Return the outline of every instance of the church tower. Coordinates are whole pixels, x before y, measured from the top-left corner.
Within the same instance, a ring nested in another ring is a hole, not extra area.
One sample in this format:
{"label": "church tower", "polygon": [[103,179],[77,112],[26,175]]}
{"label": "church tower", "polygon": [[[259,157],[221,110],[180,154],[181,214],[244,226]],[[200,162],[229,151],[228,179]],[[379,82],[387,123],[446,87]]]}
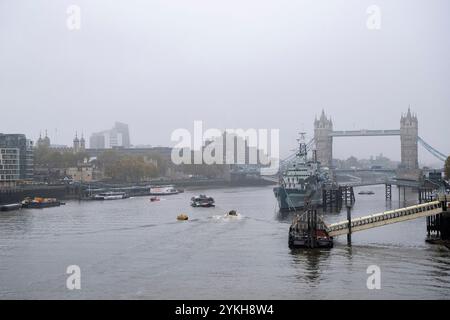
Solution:
{"label": "church tower", "polygon": [[323,166],[328,167],[332,167],[332,149],[333,139],[331,135],[333,128],[332,118],[328,119],[323,109],[321,116],[319,120],[315,119],[314,126],[314,135],[317,152],[317,159],[321,164]]}

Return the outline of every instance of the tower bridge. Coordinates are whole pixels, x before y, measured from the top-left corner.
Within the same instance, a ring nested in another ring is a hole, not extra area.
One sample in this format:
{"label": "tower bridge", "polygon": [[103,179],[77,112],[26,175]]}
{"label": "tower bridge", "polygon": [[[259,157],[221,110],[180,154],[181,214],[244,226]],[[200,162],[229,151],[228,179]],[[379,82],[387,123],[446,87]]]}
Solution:
{"label": "tower bridge", "polygon": [[323,110],[320,119],[316,119],[314,123],[314,139],[317,151],[317,158],[324,166],[331,167],[333,156],[333,139],[341,137],[352,137],[361,136],[365,137],[372,136],[400,136],[401,146],[401,167],[405,170],[412,172],[419,172],[418,157],[418,144],[419,140],[418,131],[418,120],[416,115],[411,113],[409,108],[407,114],[401,116],[400,123],[400,129],[378,130],[363,130],[334,131],[332,119],[326,116]]}

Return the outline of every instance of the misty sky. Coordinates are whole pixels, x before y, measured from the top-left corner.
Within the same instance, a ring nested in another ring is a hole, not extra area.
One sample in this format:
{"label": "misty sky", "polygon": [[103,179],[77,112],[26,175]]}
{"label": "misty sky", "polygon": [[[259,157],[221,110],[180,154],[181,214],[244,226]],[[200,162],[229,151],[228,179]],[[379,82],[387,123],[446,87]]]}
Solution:
{"label": "misty sky", "polygon": [[[203,120],[207,128],[280,128],[282,155],[293,149],[298,131],[306,131],[312,138],[314,117],[324,109],[332,117],[336,130],[365,129],[398,129],[401,112],[406,112],[409,104],[419,118],[419,135],[441,152],[450,153],[450,43],[450,2],[443,0],[350,1],[240,0],[69,0],[0,0],[0,133],[24,133],[34,140],[47,128],[53,143],[70,144],[76,130],[88,137],[91,133],[110,128],[116,120],[129,123],[132,144],[175,145],[170,140],[171,132],[178,128],[193,129],[193,120]],[[396,160],[400,160],[400,139],[396,137],[380,138],[348,138],[335,140],[334,153],[336,158],[363,157],[382,153]],[[81,30],[71,31],[66,27],[67,7],[75,3],[81,7]],[[381,10],[381,30],[369,30],[366,25],[368,5],[377,4]],[[420,147],[420,160],[425,163],[437,162]]]}

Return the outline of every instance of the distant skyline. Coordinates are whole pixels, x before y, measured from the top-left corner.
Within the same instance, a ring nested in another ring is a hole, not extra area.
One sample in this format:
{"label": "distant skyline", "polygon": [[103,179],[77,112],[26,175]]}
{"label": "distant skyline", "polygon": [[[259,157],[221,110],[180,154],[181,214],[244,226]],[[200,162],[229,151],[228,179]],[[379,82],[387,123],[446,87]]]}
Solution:
{"label": "distant skyline", "polygon": [[[171,146],[170,135],[176,128],[192,129],[194,120],[203,120],[207,128],[253,128],[280,129],[282,155],[288,154],[295,146],[298,131],[305,131],[312,139],[314,117],[319,116],[323,108],[333,120],[335,130],[373,129],[398,129],[401,114],[407,112],[409,105],[419,118],[419,135],[439,151],[450,154],[450,89],[450,46],[448,40],[450,3],[444,0],[428,1],[376,1],[381,11],[381,28],[373,31],[367,28],[367,8],[374,3],[370,1],[342,0],[335,1],[253,0],[244,1],[196,0],[116,0],[65,0],[54,2],[37,0],[33,1],[0,1],[0,133],[23,133],[35,141],[47,129],[53,143],[71,145],[75,132],[89,140],[91,134],[111,127],[117,121],[128,123],[132,145]],[[393,160],[400,160],[400,139],[396,137],[338,138],[334,143],[334,158],[345,159],[352,155],[364,159],[381,153]],[[71,30],[66,27],[67,7],[73,3],[81,8],[81,30]],[[419,146],[419,159],[422,164],[440,163]]]}

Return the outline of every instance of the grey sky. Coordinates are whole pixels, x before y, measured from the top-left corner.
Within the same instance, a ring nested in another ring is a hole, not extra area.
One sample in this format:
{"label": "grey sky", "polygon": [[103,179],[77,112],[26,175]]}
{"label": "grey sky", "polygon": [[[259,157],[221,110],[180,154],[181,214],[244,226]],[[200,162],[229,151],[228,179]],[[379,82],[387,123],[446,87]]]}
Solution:
{"label": "grey sky", "polygon": [[[93,132],[109,128],[118,120],[129,124],[132,144],[170,145],[170,133],[177,128],[192,129],[194,120],[203,120],[206,127],[229,128],[280,128],[282,155],[294,147],[297,132],[304,129],[311,137],[314,117],[320,114],[322,107],[333,118],[335,129],[399,129],[400,113],[407,111],[408,105],[419,115],[419,135],[440,151],[450,154],[450,89],[449,1],[391,1],[197,0],[129,0],[43,1],[0,0],[0,133],[23,132],[35,140],[46,127],[53,142],[70,144],[75,131],[83,131],[87,137]],[[400,159],[399,137],[336,139],[334,157],[345,158],[351,155],[366,157],[381,152],[394,159]],[[81,31],[69,31],[66,26],[66,9],[71,3],[81,6]],[[374,3],[381,8],[381,30],[368,30],[366,8]],[[436,162],[421,148],[420,161]],[[55,127],[59,133],[55,142]]]}

